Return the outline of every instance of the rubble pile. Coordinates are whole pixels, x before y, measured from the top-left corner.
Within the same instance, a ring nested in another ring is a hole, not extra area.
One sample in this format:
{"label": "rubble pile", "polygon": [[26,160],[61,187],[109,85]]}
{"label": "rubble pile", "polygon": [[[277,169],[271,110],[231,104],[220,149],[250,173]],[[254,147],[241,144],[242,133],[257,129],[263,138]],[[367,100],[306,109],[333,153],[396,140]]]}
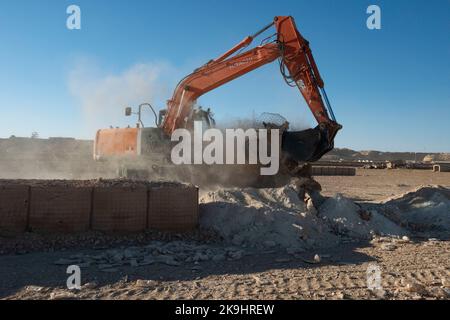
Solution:
{"label": "rubble pile", "polygon": [[319,217],[310,210],[306,206],[298,197],[293,186],[286,186],[281,188],[265,189],[255,189],[251,188],[241,189],[222,190],[205,194],[200,199],[200,227],[204,229],[211,229],[218,233],[225,241],[239,246],[260,248],[281,246],[291,251],[302,250],[318,246],[325,247],[334,245],[338,239],[327,225],[323,223]]}
{"label": "rubble pile", "polygon": [[201,196],[200,215],[200,227],[206,229],[212,229],[220,235],[225,242],[244,247],[283,247],[290,251],[333,246],[350,239],[357,241],[372,239],[376,236],[388,236],[399,238],[415,235],[419,231],[426,236],[448,236],[450,229],[450,190],[437,186],[428,186],[419,188],[409,193],[383,203],[363,206],[339,194],[329,198],[317,208],[305,204],[298,199],[294,186],[286,186],[281,188],[265,189],[233,189],[210,192]]}
{"label": "rubble pile", "polygon": [[352,238],[369,239],[376,235],[400,237],[408,234],[409,232],[392,221],[375,209],[364,209],[356,203],[338,193],[336,196],[328,199],[319,207],[319,215],[323,220],[336,234],[348,236]]}

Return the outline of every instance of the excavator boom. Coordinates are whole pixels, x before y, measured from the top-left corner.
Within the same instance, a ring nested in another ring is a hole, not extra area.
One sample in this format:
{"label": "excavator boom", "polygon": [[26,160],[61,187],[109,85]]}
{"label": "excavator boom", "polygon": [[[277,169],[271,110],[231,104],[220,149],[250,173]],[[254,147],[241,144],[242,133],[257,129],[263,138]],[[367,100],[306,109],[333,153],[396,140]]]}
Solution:
{"label": "excavator boom", "polygon": [[[162,127],[165,134],[169,135],[178,128],[188,127],[191,112],[196,101],[200,96],[224,84],[277,59],[279,60],[281,72],[288,85],[297,87],[300,91],[318,123],[317,128],[294,132],[283,132],[282,149],[297,161],[316,161],[324,154],[332,149],[334,145],[334,138],[338,130],[343,127],[336,122],[324,90],[324,84],[310,49],[308,41],[302,37],[295,25],[294,19],[289,16],[276,16],[273,22],[255,34],[247,37],[231,49],[216,59],[209,62],[181,80],[175,89],[172,99],[168,101],[166,114]],[[240,53],[235,54],[249,45],[254,38],[274,25],[276,30],[274,40]],[[322,98],[321,91],[326,102]]]}

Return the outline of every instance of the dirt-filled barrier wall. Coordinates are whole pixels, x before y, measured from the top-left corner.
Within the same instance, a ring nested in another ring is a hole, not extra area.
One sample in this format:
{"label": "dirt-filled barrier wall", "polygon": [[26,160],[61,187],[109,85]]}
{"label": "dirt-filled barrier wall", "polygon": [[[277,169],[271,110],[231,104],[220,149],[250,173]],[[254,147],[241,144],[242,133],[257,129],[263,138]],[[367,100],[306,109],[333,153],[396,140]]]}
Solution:
{"label": "dirt-filled barrier wall", "polygon": [[30,198],[29,229],[33,231],[50,232],[80,232],[88,230],[91,210],[91,196],[92,188],[86,187],[75,187],[68,185],[66,186],[32,186]]}
{"label": "dirt-filled barrier wall", "polygon": [[312,169],[312,175],[315,176],[355,176],[356,174],[356,168],[352,167],[327,166],[313,166]]}
{"label": "dirt-filled barrier wall", "polygon": [[0,230],[19,232],[29,231],[66,233],[93,230],[112,232],[136,232],[151,229],[174,231],[188,231],[196,228],[198,219],[198,187],[191,185],[178,183],[158,182],[142,182],[126,180],[0,180]]}
{"label": "dirt-filled barrier wall", "polygon": [[0,229],[3,229],[15,232],[22,232],[26,230],[29,205],[29,193],[30,187],[23,185],[0,185]]}
{"label": "dirt-filled barrier wall", "polygon": [[160,186],[149,189],[148,208],[148,224],[149,228],[164,229],[174,231],[183,231],[196,228],[198,220],[198,188],[182,188],[171,186]]}
{"label": "dirt-filled barrier wall", "polygon": [[98,187],[94,188],[93,198],[92,230],[109,231],[129,232],[140,231],[147,229],[147,203],[148,191],[146,187],[141,186],[132,188],[128,187]]}

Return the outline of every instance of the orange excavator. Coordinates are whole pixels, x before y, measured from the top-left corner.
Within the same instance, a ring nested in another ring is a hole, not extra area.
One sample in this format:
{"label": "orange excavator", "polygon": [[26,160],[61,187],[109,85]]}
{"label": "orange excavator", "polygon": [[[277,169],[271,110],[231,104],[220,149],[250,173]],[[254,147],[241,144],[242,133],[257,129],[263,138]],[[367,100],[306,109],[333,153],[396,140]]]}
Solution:
{"label": "orange excavator", "polygon": [[[152,156],[167,149],[172,132],[179,128],[192,128],[194,121],[200,118],[206,119],[210,125],[210,111],[196,108],[198,98],[204,94],[262,66],[278,59],[281,74],[289,86],[296,87],[301,93],[318,123],[317,127],[301,131],[294,131],[284,130],[282,134],[281,148],[285,158],[303,163],[318,161],[324,154],[333,149],[336,133],[343,127],[337,123],[324,88],[324,83],[314,60],[308,41],[298,32],[293,18],[289,16],[277,16],[270,24],[254,34],[247,37],[234,47],[215,59],[211,60],[182,79],[175,88],[172,98],[167,103],[167,109],[161,110],[158,118],[151,105],[147,104],[152,110],[155,115],[156,128],[147,128],[142,125],[139,111],[139,122],[136,128],[101,129],[96,134],[94,155],[96,159],[112,157],[131,158],[138,156]],[[274,26],[276,33],[262,40],[260,45],[244,51],[256,37]],[[127,116],[131,113],[131,108],[126,109]]]}

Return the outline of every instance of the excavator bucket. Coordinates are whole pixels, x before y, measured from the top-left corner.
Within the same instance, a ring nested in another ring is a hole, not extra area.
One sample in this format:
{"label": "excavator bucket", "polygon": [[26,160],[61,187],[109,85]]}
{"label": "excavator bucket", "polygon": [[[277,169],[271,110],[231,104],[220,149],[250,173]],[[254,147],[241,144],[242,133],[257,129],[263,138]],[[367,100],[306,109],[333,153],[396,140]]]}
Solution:
{"label": "excavator bucket", "polygon": [[334,148],[334,138],[337,132],[340,128],[340,125],[331,135],[327,129],[320,125],[314,128],[301,131],[284,131],[282,137],[282,151],[294,159],[301,162],[313,162],[318,160],[325,154]]}

